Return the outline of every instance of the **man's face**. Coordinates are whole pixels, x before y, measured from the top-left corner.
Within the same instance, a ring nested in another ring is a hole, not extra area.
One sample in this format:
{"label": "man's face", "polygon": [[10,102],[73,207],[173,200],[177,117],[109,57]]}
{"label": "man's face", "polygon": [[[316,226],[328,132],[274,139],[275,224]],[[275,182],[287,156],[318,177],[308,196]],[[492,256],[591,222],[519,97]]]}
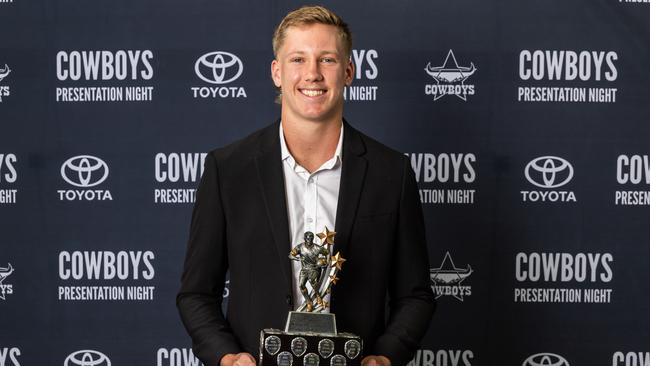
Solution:
{"label": "man's face", "polygon": [[282,116],[294,119],[317,121],[325,121],[342,114],[343,104],[343,87],[351,83],[354,72],[354,67],[345,51],[335,26],[320,24],[312,24],[298,27],[289,27],[286,31],[284,42],[277,53],[277,58],[272,63],[272,77],[275,85],[281,88],[282,96]]}

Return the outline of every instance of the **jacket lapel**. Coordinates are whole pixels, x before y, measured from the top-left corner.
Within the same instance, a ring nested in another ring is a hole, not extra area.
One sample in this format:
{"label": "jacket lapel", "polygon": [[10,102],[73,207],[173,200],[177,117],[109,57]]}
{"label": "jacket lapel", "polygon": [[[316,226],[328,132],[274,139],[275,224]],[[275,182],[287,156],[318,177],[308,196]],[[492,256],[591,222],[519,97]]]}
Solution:
{"label": "jacket lapel", "polygon": [[260,153],[255,160],[258,176],[258,182],[263,194],[265,210],[268,217],[279,262],[286,280],[286,287],[290,294],[292,290],[292,274],[290,261],[288,255],[291,247],[286,203],[284,178],[281,157],[281,151],[279,137],[279,122],[276,122],[264,131],[260,138]]}
{"label": "jacket lapel", "polygon": [[335,226],[336,233],[333,253],[340,252],[345,259],[346,251],[357,212],[358,205],[362,190],[367,166],[367,161],[363,156],[365,153],[365,146],[358,132],[354,129],[344,120],[344,134],[342,164],[342,168],[339,193]]}

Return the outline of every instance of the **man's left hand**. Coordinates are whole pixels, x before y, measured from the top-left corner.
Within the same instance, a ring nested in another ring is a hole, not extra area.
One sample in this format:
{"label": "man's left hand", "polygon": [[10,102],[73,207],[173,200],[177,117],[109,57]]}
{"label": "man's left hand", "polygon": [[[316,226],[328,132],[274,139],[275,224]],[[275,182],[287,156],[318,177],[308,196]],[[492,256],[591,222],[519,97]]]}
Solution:
{"label": "man's left hand", "polygon": [[391,366],[391,362],[390,361],[387,357],[381,356],[369,355],[371,356],[367,356],[361,361],[361,366]]}

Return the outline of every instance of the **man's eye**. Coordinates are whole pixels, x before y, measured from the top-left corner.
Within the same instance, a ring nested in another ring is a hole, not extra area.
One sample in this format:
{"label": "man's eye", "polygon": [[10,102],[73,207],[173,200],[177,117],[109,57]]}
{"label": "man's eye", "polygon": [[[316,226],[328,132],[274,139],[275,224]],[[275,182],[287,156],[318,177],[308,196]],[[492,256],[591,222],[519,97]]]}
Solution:
{"label": "man's eye", "polygon": [[333,58],[324,58],[323,57],[322,62],[327,63],[334,63],[336,60]]}
{"label": "man's eye", "polygon": [[303,59],[298,57],[294,58],[293,57],[290,61],[292,62],[299,63],[303,61]]}

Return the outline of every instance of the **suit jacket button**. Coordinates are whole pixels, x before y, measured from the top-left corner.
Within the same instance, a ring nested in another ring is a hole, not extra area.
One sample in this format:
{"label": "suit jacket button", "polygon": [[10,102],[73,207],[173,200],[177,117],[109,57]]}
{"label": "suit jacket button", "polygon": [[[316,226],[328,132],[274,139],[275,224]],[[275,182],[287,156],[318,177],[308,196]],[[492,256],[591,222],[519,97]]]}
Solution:
{"label": "suit jacket button", "polygon": [[292,296],[290,295],[286,295],[286,301],[288,306],[291,307],[292,307]]}

